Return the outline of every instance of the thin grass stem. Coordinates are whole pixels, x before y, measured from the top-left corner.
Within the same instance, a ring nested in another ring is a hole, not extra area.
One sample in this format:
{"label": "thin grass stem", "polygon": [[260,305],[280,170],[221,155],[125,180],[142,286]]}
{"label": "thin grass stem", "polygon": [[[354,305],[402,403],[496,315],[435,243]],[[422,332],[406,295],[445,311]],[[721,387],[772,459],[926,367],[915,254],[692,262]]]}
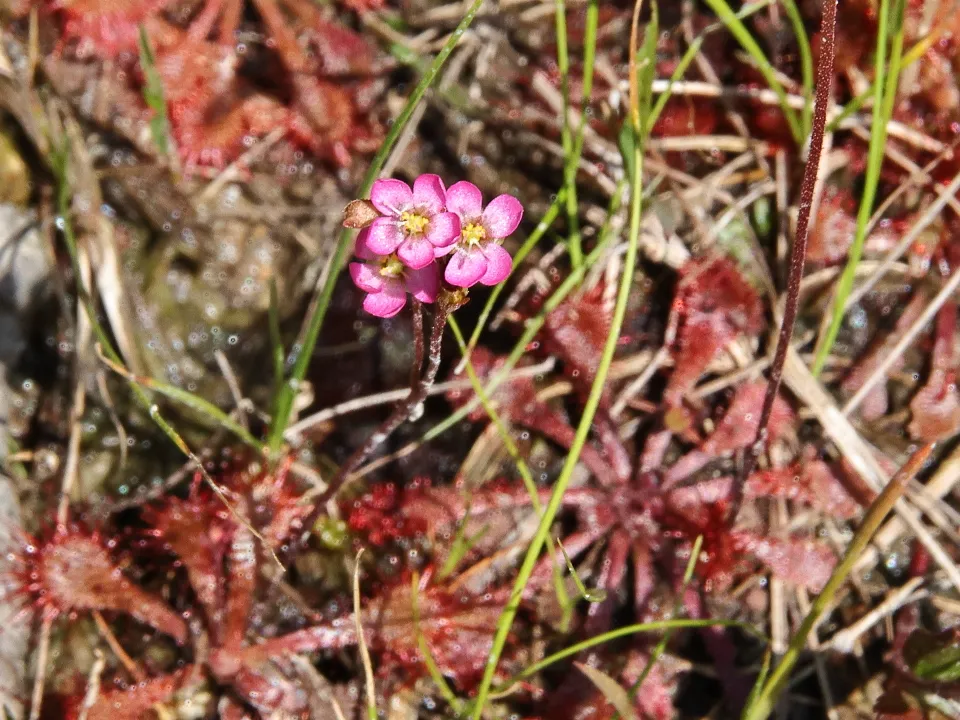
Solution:
{"label": "thin grass stem", "polygon": [[[509,277],[514,273],[516,269],[525,259],[545,234],[557,217],[566,197],[566,191],[562,188],[534,230],[530,233],[513,258],[513,263]],[[474,350],[484,329],[495,304],[506,285],[505,280],[493,288],[481,312],[476,325],[467,344],[463,358],[457,368],[457,373],[461,370]]]}
{"label": "thin grass stem", "polygon": [[498,621],[493,643],[478,691],[472,717],[476,720],[480,720],[492,686],[493,679],[525,589],[549,536],[550,528],[558,512],[593,423],[593,419],[599,406],[606,379],[616,350],[630,292],[637,260],[642,204],[642,172],[643,152],[641,112],[639,105],[640,91],[638,87],[637,41],[640,9],[643,0],[637,0],[634,9],[630,43],[631,122],[638,141],[634,144],[634,173],[631,179],[631,202],[629,238],[615,305],[609,331],[572,445],[518,573],[509,600]]}
{"label": "thin grass stem", "polygon": [[707,5],[713,10],[743,48],[753,59],[767,83],[779,99],[782,111],[795,141],[798,145],[802,144],[805,135],[801,123],[794,110],[790,105],[786,90],[777,77],[774,69],[762,49],[741,20],[725,0],[706,0]]}
{"label": "thin grass stem", "polygon": [[[905,0],[890,0],[881,0],[875,64],[875,78],[884,78],[883,82],[875,83],[871,133],[863,191],[857,217],[856,232],[847,263],[838,283],[830,313],[831,319],[826,334],[818,345],[812,371],[815,377],[821,372],[832,349],[843,321],[846,301],[851,292],[865,243],[867,229],[874,207],[886,146],[887,126],[892,117],[901,66],[904,32],[904,22]],[[884,74],[886,63],[886,51],[892,24],[893,40],[888,73]]]}

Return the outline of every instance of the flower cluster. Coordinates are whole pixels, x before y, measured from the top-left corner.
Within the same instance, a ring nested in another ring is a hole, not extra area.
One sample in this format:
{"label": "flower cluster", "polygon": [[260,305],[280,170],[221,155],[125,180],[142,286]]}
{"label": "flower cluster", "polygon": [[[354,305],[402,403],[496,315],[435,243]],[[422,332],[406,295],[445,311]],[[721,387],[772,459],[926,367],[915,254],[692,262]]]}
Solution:
{"label": "flower cluster", "polygon": [[413,188],[398,179],[381,179],[373,184],[370,197],[370,219],[365,219],[356,242],[355,255],[361,262],[350,263],[349,270],[354,283],[367,294],[362,306],[370,313],[381,318],[393,317],[404,307],[408,292],[421,302],[432,303],[437,299],[441,284],[441,272],[446,283],[457,288],[467,288],[477,283],[490,286],[501,283],[511,271],[512,259],[501,242],[516,230],[522,218],[523,208],[515,197],[506,194],[496,197],[484,209],[480,190],[471,183],[461,180],[447,189],[439,176],[425,173],[415,180]]}

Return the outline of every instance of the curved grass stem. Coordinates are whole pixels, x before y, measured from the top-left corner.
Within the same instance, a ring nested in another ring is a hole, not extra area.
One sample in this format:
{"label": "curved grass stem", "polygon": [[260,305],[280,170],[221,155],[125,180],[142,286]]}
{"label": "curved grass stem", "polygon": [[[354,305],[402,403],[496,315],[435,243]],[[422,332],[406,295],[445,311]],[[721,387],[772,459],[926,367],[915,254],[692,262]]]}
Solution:
{"label": "curved grass stem", "polygon": [[706,0],[707,4],[727,27],[747,53],[751,56],[769,86],[777,96],[783,113],[795,141],[799,146],[803,142],[805,135],[801,122],[796,113],[789,103],[786,90],[777,77],[775,70],[759,45],[742,21],[725,0]]}

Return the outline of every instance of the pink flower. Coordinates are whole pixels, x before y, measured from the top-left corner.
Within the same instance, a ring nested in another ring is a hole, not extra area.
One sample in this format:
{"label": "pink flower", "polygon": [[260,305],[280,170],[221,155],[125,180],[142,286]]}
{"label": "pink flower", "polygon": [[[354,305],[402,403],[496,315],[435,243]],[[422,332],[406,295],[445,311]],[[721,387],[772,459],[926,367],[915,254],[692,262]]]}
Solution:
{"label": "pink flower", "polygon": [[408,292],[422,302],[431,303],[436,300],[439,284],[439,273],[437,264],[432,260],[427,266],[416,269],[406,266],[396,254],[380,255],[370,249],[371,227],[360,232],[357,239],[355,254],[365,262],[352,262],[349,266],[350,275],[357,287],[368,293],[363,302],[363,308],[372,315],[383,318],[394,317],[405,305]]}
{"label": "pink flower", "polygon": [[493,199],[484,210],[480,190],[470,182],[462,181],[451,186],[446,193],[447,209],[459,217],[461,225],[460,240],[447,265],[444,277],[451,285],[467,288],[478,282],[490,286],[498,284],[508,276],[512,267],[512,260],[508,252],[502,247],[501,242],[516,230],[523,216],[523,207],[515,197],[504,194]]}
{"label": "pink flower", "polygon": [[395,179],[379,179],[372,185],[370,201],[383,216],[373,221],[369,228],[370,232],[366,242],[370,250],[377,255],[389,256],[395,254],[403,264],[410,268],[417,269],[426,267],[448,247],[454,243],[460,234],[460,220],[454,213],[446,211],[446,190],[439,176],[425,173],[416,179],[412,190],[405,182]]}

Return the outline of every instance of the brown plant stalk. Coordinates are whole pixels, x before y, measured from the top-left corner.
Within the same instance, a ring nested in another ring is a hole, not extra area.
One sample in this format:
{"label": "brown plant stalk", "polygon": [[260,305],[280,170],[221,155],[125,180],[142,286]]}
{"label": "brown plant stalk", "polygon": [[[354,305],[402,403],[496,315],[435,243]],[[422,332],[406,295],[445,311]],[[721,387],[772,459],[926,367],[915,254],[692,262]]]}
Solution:
{"label": "brown plant stalk", "polygon": [[825,0],[822,8],[820,53],[818,60],[815,109],[812,124],[809,154],[802,179],[797,226],[791,253],[785,308],[754,443],[745,456],[743,465],[738,473],[729,521],[734,523],[741,504],[745,480],[755,468],[766,441],[768,424],[781,383],[783,371],[798,312],[801,281],[804,273],[810,219],[815,188],[820,166],[828,108],[834,72],[837,0]]}

